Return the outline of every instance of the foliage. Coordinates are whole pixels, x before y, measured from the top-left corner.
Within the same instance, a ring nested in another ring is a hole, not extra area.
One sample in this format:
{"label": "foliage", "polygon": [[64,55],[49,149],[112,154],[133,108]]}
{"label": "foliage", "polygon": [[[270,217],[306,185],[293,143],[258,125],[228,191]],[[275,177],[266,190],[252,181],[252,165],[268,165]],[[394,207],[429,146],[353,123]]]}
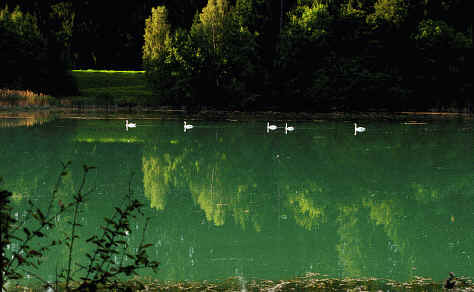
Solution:
{"label": "foliage", "polygon": [[35,221],[37,225],[33,229],[25,227],[25,222],[20,222],[12,216],[12,209],[10,206],[10,198],[13,194],[5,190],[0,192],[1,198],[1,235],[2,240],[1,245],[1,266],[2,278],[0,284],[2,290],[8,280],[21,279],[26,269],[33,268],[37,269],[41,265],[43,255],[47,252],[54,246],[61,243],[61,241],[54,240],[43,243],[38,243],[38,239],[48,238],[46,230],[54,228],[54,223],[58,215],[63,214],[71,205],[63,206],[57,211],[53,213],[53,204],[62,179],[67,173],[66,171],[69,164],[65,164],[63,168],[53,190],[46,212],[44,212],[39,208],[29,199],[26,219]]}
{"label": "foliage", "polygon": [[468,37],[460,32],[456,32],[454,28],[448,25],[445,21],[441,20],[435,21],[437,20],[428,19],[422,20],[418,26],[417,31],[414,38],[417,43],[418,47],[425,49],[441,48],[445,49],[450,48],[472,48],[472,38]]}
{"label": "foliage", "polygon": [[46,43],[39,30],[37,23],[36,18],[28,13],[23,13],[18,6],[12,11],[7,6],[0,11],[0,60],[2,60],[2,73],[0,81],[0,86],[15,89],[30,89],[35,90],[40,89],[41,85],[37,80],[44,81],[44,75],[40,67],[44,66],[44,60],[46,57]]}
{"label": "foliage", "polygon": [[[161,41],[154,48],[153,54],[147,52],[153,51],[146,46],[152,42],[146,41],[144,57],[144,65],[147,70],[146,77],[160,103],[167,104],[206,105],[222,107],[227,106],[242,106],[250,100],[246,98],[250,93],[248,87],[255,75],[255,70],[252,65],[255,49],[255,38],[245,27],[240,26],[238,18],[232,13],[226,0],[211,1],[196,18],[189,32],[178,29],[170,37],[169,28],[166,24],[164,9],[160,8],[163,13],[157,14],[156,7],[147,25],[145,36],[148,41],[153,33],[148,33],[155,22],[154,36]],[[152,20],[153,18],[162,20]],[[162,31],[159,27],[163,27]]]}
{"label": "foliage", "polygon": [[383,23],[397,27],[403,24],[408,14],[408,8],[405,0],[377,0],[374,5],[374,13],[369,16],[368,21],[372,22],[376,25],[378,23]]}
{"label": "foliage", "polygon": [[[226,0],[210,0],[196,19],[191,28],[190,35],[198,62],[197,70],[200,74],[198,89],[199,103],[206,105],[211,105],[215,103],[223,103],[222,98],[222,87],[224,80],[224,67],[226,61],[224,36],[229,32],[227,30],[230,24],[229,11],[229,6]],[[203,91],[207,91],[206,96]],[[211,100],[214,98],[218,100]]]}
{"label": "foliage", "polygon": [[[342,64],[355,73],[360,63],[367,72],[366,77],[377,81],[381,75],[392,79],[386,90],[376,91],[391,99],[390,104],[412,109],[414,104],[425,109],[453,104],[464,104],[472,83],[468,80],[469,70],[463,63],[469,53],[458,49],[472,48],[472,25],[469,21],[469,1],[401,0],[295,0],[281,1],[259,0],[202,0],[182,1],[160,0],[156,2],[141,0],[116,6],[113,15],[109,15],[109,6],[102,2],[55,0],[51,2],[7,0],[9,6],[21,5],[24,22],[30,16],[34,21],[39,41],[21,36],[11,30],[2,30],[1,54],[11,74],[5,74],[0,85],[14,89],[22,88],[57,95],[77,95],[73,77],[69,71],[71,63],[78,68],[145,69],[148,83],[153,92],[153,100],[133,101],[133,97],[121,98],[119,104],[139,104],[183,105],[193,109],[205,106],[245,109],[268,109],[291,110],[321,103],[315,93],[321,91],[334,96],[334,104],[340,104],[339,89],[320,87],[330,85],[323,80],[332,80],[334,76],[319,76]],[[455,70],[457,76],[449,76],[442,93],[436,90],[425,92],[419,88],[431,88],[431,81],[444,79]],[[115,103],[114,93],[101,94],[104,103]],[[288,108],[288,99],[300,96],[298,102]],[[405,57],[398,56],[400,47],[404,50]],[[423,57],[426,50],[432,51],[427,59]],[[412,104],[404,104],[407,99],[413,100]],[[359,61],[352,63],[350,55]],[[450,98],[440,97],[447,92]],[[325,104],[325,109],[333,107],[329,104]]]}
{"label": "foliage", "polygon": [[[369,107],[377,109],[399,109],[409,107],[429,107],[442,105],[441,92],[425,94],[419,90],[421,81],[423,88],[431,88],[429,74],[434,73],[439,78],[446,77],[458,100],[465,100],[464,93],[470,86],[465,80],[461,86],[459,77],[447,76],[443,71],[446,65],[451,67],[458,76],[466,74],[467,70],[461,63],[466,52],[457,53],[450,57],[444,57],[439,48],[472,48],[472,41],[443,20],[432,21],[424,16],[440,9],[446,12],[459,7],[455,5],[438,9],[435,4],[404,0],[336,1],[309,0],[297,2],[286,16],[280,15],[278,19],[280,28],[277,37],[273,38],[274,29],[269,29],[269,25],[275,25],[277,17],[265,18],[263,11],[271,7],[264,1],[240,0],[233,6],[223,0],[210,0],[197,16],[189,31],[179,30],[171,37],[167,34],[155,49],[161,52],[160,57],[147,67],[147,78],[159,100],[163,104],[251,109],[268,107],[267,100],[271,100],[272,107],[281,110],[360,110]],[[429,47],[438,49],[429,56],[422,57],[421,50]],[[404,58],[393,49],[404,43],[406,52]],[[423,96],[410,100],[414,95]],[[173,29],[165,25],[168,31]]]}
{"label": "foliage", "polygon": [[0,86],[12,89],[27,89],[62,96],[60,95],[76,93],[77,89],[73,79],[68,70],[67,61],[67,57],[65,53],[65,48],[58,47],[59,37],[66,41],[65,37],[61,35],[50,37],[41,32],[41,27],[38,22],[37,18],[29,13],[23,13],[18,6],[12,11],[6,6],[0,10],[0,58],[2,61],[3,73],[0,77]]}
{"label": "foliage", "polygon": [[[106,224],[100,228],[104,231],[101,236],[94,235],[85,241],[90,242],[95,246],[95,250],[91,253],[86,255],[89,260],[89,265],[81,267],[86,270],[86,275],[81,278],[82,283],[78,289],[84,289],[95,290],[99,285],[108,286],[113,284],[112,280],[122,274],[127,276],[136,275],[139,269],[149,268],[156,272],[159,265],[156,261],[149,260],[146,249],[153,244],[146,244],[144,240],[149,218],[143,229],[142,239],[138,247],[132,253],[127,237],[133,232],[129,222],[131,218],[135,219],[139,215],[143,215],[141,209],[144,205],[137,200],[132,198],[132,192],[130,188],[126,197],[126,204],[123,208],[115,207],[115,213],[109,218],[104,218]],[[69,269],[66,278],[66,284],[70,280]],[[73,227],[77,224],[77,217],[75,213]],[[74,232],[70,242],[71,251],[74,237]],[[117,263],[115,256],[119,256],[122,259]]]}
{"label": "foliage", "polygon": [[50,27],[55,35],[55,40],[64,45],[64,47],[69,48],[72,43],[72,37],[74,25],[75,15],[71,2],[59,2],[51,6],[51,14],[50,12],[51,23]]}
{"label": "foliage", "polygon": [[146,20],[145,25],[145,42],[143,50],[143,56],[145,67],[146,69],[148,64],[155,61],[161,57],[166,51],[169,45],[170,37],[170,26],[167,22],[167,12],[166,7],[162,6],[158,6],[160,7],[153,8],[151,16]]}
{"label": "foliage", "polygon": [[[152,15],[146,20],[145,35],[145,43],[143,49],[143,62],[148,83],[158,96],[163,99],[172,96],[176,96],[173,93],[173,84],[177,81],[175,77],[179,68],[179,63],[173,53],[172,45],[171,44],[172,40],[179,40],[179,32],[175,33],[175,38],[172,39],[170,26],[167,21],[167,10],[163,5],[152,9]],[[168,100],[172,100],[170,97]]]}
{"label": "foliage", "polygon": [[[86,175],[96,167],[83,166],[84,174],[78,189],[70,202],[63,202],[57,198],[62,181],[68,174],[68,168],[71,163],[63,164],[62,170],[53,190],[45,213],[30,200],[28,202],[29,206],[25,220],[20,222],[11,215],[12,211],[10,200],[12,193],[4,190],[0,191],[1,240],[1,278],[0,285],[3,289],[8,281],[20,279],[26,274],[32,275],[48,286],[52,286],[33,271],[41,267],[44,258],[53,247],[64,244],[68,249],[67,265],[63,271],[59,273],[58,280],[65,280],[61,284],[56,282],[55,287],[64,286],[68,292],[73,288],[72,282],[79,283],[78,290],[96,291],[99,286],[106,287],[117,284],[113,280],[120,275],[136,275],[139,269],[149,268],[156,271],[160,263],[150,260],[146,250],[153,245],[145,243],[146,223],[143,230],[142,239],[137,248],[131,248],[126,238],[132,231],[130,220],[141,214],[142,204],[137,200],[132,198],[133,193],[129,187],[124,207],[115,207],[115,214],[109,218],[104,218],[105,223],[101,228],[104,232],[100,235],[94,235],[85,241],[95,247],[91,253],[85,254],[89,260],[88,266],[78,266],[85,271],[80,279],[73,279],[73,272],[78,272],[74,269],[73,250],[77,249],[77,243],[80,239],[76,230],[82,226],[78,221],[79,215],[92,190],[86,190]],[[57,239],[50,239],[51,230],[56,227],[56,220],[58,216],[67,214],[72,211],[71,231],[65,238]],[[33,218],[36,222],[36,227],[27,229],[26,225],[30,226]],[[114,257],[118,256],[121,260],[117,262]],[[59,208],[54,207],[57,203]]]}

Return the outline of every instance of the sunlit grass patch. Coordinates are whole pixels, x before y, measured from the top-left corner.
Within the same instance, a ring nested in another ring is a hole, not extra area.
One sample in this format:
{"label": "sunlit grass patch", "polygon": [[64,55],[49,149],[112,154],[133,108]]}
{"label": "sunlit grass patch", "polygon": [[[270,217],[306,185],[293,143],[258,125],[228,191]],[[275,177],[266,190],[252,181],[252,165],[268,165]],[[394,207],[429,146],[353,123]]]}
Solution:
{"label": "sunlit grass patch", "polygon": [[51,104],[54,100],[54,98],[48,95],[40,93],[36,93],[32,91],[28,90],[20,90],[4,89],[0,89],[0,106],[19,106],[23,107],[28,106],[47,106]]}
{"label": "sunlit grass patch", "polygon": [[141,86],[146,87],[146,83],[145,76],[143,71],[116,71],[94,70],[73,70],[72,74],[76,79],[78,83],[79,88],[81,91],[86,89],[95,88],[111,87],[120,86],[124,87],[133,86]]}
{"label": "sunlit grass patch", "polygon": [[152,95],[152,91],[147,87],[145,78],[144,71],[123,71],[101,70],[73,70],[73,75],[76,79],[78,84],[81,96],[72,98],[74,103],[74,99],[78,102],[86,104],[107,105],[116,105],[147,104],[151,99]]}
{"label": "sunlit grass patch", "polygon": [[79,72],[98,73],[111,73],[109,74],[117,73],[136,74],[142,74],[146,72],[144,71],[138,71],[120,70],[100,70],[88,69],[86,70],[71,70],[74,72]]}

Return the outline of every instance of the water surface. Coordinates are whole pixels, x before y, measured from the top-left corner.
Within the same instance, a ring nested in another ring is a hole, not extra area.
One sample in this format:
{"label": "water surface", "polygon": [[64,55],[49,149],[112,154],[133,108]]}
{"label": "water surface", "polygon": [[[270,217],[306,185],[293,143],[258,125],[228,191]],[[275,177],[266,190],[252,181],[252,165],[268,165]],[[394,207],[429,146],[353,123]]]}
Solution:
{"label": "water surface", "polygon": [[[184,132],[182,120],[136,119],[137,127],[126,131],[123,120],[112,119],[100,120],[59,119],[33,123],[2,119],[0,124],[0,174],[4,179],[3,187],[14,193],[13,204],[20,219],[24,216],[28,198],[40,205],[47,201],[61,168],[61,162],[72,161],[69,175],[65,177],[57,199],[67,202],[79,187],[83,164],[97,166],[96,170],[88,174],[87,187],[93,190],[81,214],[81,240],[97,231],[105,215],[112,214],[114,206],[122,204],[130,182],[134,195],[145,204],[145,216],[152,217],[145,241],[155,244],[149,255],[161,262],[160,271],[156,277],[163,280],[213,280],[239,276],[249,279],[290,279],[312,271],[335,277],[376,277],[405,281],[416,275],[442,280],[450,271],[473,278],[474,234],[474,122],[470,120],[425,120],[421,125],[399,121],[359,121],[368,131],[354,135],[353,120],[326,120],[314,122],[291,122],[296,130],[286,134],[282,128],[267,133],[266,121],[222,122],[190,121],[195,127]],[[67,250],[63,247],[55,250],[40,271],[47,279],[54,280],[55,271],[66,266]],[[62,237],[71,215],[58,218],[59,227],[49,233],[51,237]],[[75,255],[76,260],[91,248],[83,242]],[[133,231],[129,237],[130,242],[139,244],[142,234]],[[138,229],[145,220],[139,217],[134,226]],[[278,126],[284,125],[284,121],[271,121]]]}

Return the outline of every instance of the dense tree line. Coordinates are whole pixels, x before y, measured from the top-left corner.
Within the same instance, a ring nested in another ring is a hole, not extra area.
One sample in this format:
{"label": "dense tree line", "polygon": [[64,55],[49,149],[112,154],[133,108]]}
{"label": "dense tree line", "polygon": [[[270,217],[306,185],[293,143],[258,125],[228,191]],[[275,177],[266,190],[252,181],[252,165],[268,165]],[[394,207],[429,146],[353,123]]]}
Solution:
{"label": "dense tree line", "polygon": [[[191,0],[183,1],[161,0],[141,0],[124,2],[111,7],[109,3],[101,1],[55,0],[33,0],[29,1],[13,0],[5,0],[0,2],[0,7],[3,8],[3,2],[11,8],[19,6],[22,11],[30,14],[38,19],[40,30],[44,32],[53,28],[60,30],[65,44],[69,49],[71,63],[75,68],[98,69],[142,69],[141,53],[143,44],[143,35],[145,19],[149,16],[152,7],[159,5],[166,5],[169,10],[169,21],[175,27],[189,28],[196,12],[206,6],[206,0]],[[58,15],[60,19],[53,19],[51,15]]]}
{"label": "dense tree line", "polygon": [[472,105],[471,95],[472,85],[468,58],[472,49],[472,24],[468,23],[466,1],[365,0],[302,0],[292,4],[286,14],[267,13],[265,1],[251,0],[237,0],[234,5],[226,0],[210,0],[195,18],[189,30],[172,27],[165,5],[155,8],[146,23],[144,63],[150,83],[161,102],[168,104],[202,105],[243,109],[269,107],[288,110],[350,110],[385,109],[393,110],[450,107],[465,108]]}
{"label": "dense tree line", "polygon": [[27,12],[22,12],[18,6],[12,10],[7,6],[0,8],[0,59],[1,63],[0,76],[0,88],[21,89],[28,89],[58,96],[77,93],[77,87],[70,72],[70,63],[68,57],[68,48],[67,43],[69,39],[63,28],[53,27],[54,23],[62,23],[63,27],[68,24],[60,20],[62,15],[53,11],[49,17],[47,28],[38,17]]}
{"label": "dense tree line", "polygon": [[[19,5],[22,13],[35,19],[43,44],[43,53],[47,58],[51,72],[64,72],[63,67],[105,69],[145,69],[158,103],[176,105],[230,107],[243,109],[266,108],[293,110],[399,109],[427,109],[445,107],[472,108],[470,97],[472,90],[470,55],[472,48],[472,23],[468,20],[469,2],[465,0],[233,0],[196,0],[182,1],[160,0],[139,0],[116,5],[112,11],[109,4],[98,1],[58,0],[33,1],[5,0],[10,10]],[[8,50],[2,49],[5,60],[11,55]],[[3,45],[10,48],[14,42],[4,40]],[[35,64],[29,58],[21,57],[26,63]]]}

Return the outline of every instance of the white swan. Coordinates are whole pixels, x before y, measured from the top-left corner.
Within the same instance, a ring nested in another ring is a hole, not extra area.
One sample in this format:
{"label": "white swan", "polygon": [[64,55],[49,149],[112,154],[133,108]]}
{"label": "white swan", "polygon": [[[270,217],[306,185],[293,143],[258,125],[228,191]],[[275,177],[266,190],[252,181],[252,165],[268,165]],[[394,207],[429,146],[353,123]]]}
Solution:
{"label": "white swan", "polygon": [[186,131],[188,129],[192,129],[194,126],[191,124],[187,124],[185,120],[184,123],[184,131]]}
{"label": "white swan", "polygon": [[128,119],[127,121],[126,119],[126,123],[125,127],[126,125],[126,129],[128,132],[128,128],[134,128],[136,127],[136,123],[129,123]]}
{"label": "white swan", "polygon": [[366,128],[364,127],[360,127],[359,125],[359,128],[355,122],[354,125],[354,135],[356,135],[358,131],[359,132],[365,132],[366,130]]}
{"label": "white swan", "polygon": [[275,125],[270,125],[268,121],[267,124],[267,132],[269,132],[269,130],[276,130],[278,127]]}
{"label": "white swan", "polygon": [[289,131],[293,131],[294,129],[294,127],[292,126],[288,127],[286,122],[285,124],[285,134]]}

